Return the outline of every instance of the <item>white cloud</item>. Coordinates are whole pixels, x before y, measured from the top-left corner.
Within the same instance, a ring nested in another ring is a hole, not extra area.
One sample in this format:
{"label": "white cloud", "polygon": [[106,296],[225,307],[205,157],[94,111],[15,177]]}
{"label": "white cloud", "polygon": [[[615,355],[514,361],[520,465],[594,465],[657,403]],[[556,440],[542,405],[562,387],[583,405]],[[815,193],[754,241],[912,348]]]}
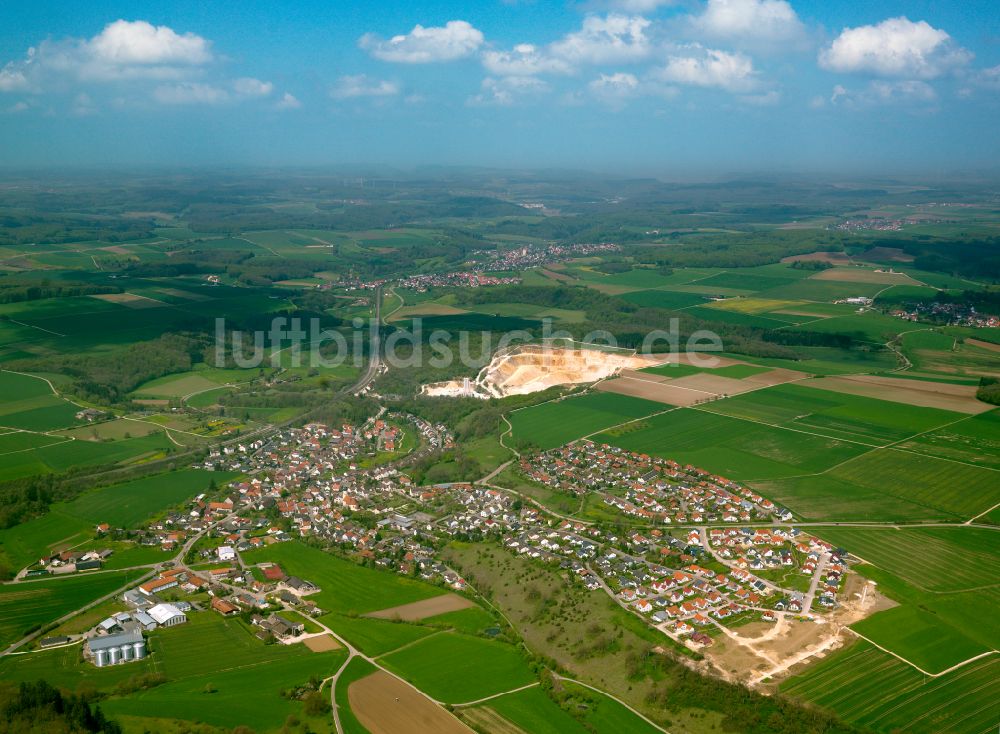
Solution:
{"label": "white cloud", "polygon": [[761,107],[772,106],[778,104],[781,100],[782,96],[780,92],[776,90],[771,90],[758,94],[741,95],[738,99],[745,104]]}
{"label": "white cloud", "polygon": [[483,33],[464,20],[451,20],[442,27],[424,27],[418,24],[407,34],[394,36],[386,41],[373,34],[366,34],[359,39],[359,45],[373,56],[384,61],[403,63],[425,63],[451,61],[468,56],[474,52],[483,44]]}
{"label": "white cloud", "polygon": [[107,25],[102,32],[88,41],[87,45],[93,57],[113,65],[194,64],[203,64],[212,60],[209,41],[192,33],[179,34],[167,26],[155,26],[145,21],[128,21],[121,19]]}
{"label": "white cloud", "polygon": [[650,24],[649,20],[640,16],[630,16],[618,14],[610,14],[604,17],[593,15],[585,17],[581,29],[552,44],[549,49],[550,55],[575,65],[641,61],[651,53],[652,47],[646,31]]}
{"label": "white cloud", "polygon": [[938,98],[934,89],[924,81],[916,80],[890,81],[874,80],[863,88],[856,90],[848,89],[841,85],[835,85],[829,101],[835,105],[843,105],[854,108],[889,105],[896,105],[914,107],[924,109],[935,106]]}
{"label": "white cloud", "polygon": [[23,71],[15,67],[14,62],[9,63],[0,70],[0,92],[5,92],[22,91],[28,89],[29,85],[27,78]]}
{"label": "white cloud", "polygon": [[758,85],[757,74],[749,57],[739,53],[732,53],[693,45],[685,48],[686,55],[673,55],[669,57],[666,66],[655,71],[653,75],[664,81],[685,85],[709,88],[717,88],[732,92],[750,92]]}
{"label": "white cloud", "polygon": [[4,110],[6,113],[15,114],[26,111],[30,109],[30,105],[26,102],[22,100],[17,102]]}
{"label": "white cloud", "polygon": [[349,75],[340,77],[330,92],[331,96],[336,99],[347,99],[365,97],[387,97],[397,95],[400,91],[397,83],[386,80],[379,80],[371,79],[363,74],[358,75]]}
{"label": "white cloud", "polygon": [[592,95],[602,102],[614,108],[621,108],[626,101],[639,93],[640,83],[635,75],[628,73],[619,72],[611,74],[603,74],[589,83],[588,87]]}
{"label": "white cloud", "polygon": [[224,103],[231,99],[230,94],[224,89],[209,84],[189,82],[176,83],[178,84],[162,85],[156,88],[153,93],[154,100],[164,105],[212,105]]}
{"label": "white cloud", "polygon": [[254,78],[245,77],[237,79],[233,82],[233,88],[238,95],[249,97],[262,97],[270,95],[274,88],[272,83],[259,80]]}
{"label": "white cloud", "polygon": [[92,115],[97,113],[97,107],[88,94],[84,93],[80,93],[75,98],[71,110],[72,114],[79,117]]}
{"label": "white cloud", "polygon": [[518,44],[510,51],[500,51],[490,50],[483,52],[482,61],[487,70],[494,74],[502,76],[528,76],[546,73],[569,73],[573,71],[572,66],[564,60],[554,57],[531,44]]}
{"label": "white cloud", "polygon": [[819,53],[819,65],[830,71],[869,73],[879,76],[918,79],[930,79],[938,77],[967,64],[972,58],[972,53],[955,44],[947,32],[934,28],[925,21],[913,22],[905,17],[886,19],[878,24],[844,29],[828,48]]}
{"label": "white cloud", "polygon": [[697,32],[715,40],[725,40],[733,42],[740,46],[758,48],[783,44],[801,45],[807,35],[805,27],[790,4],[784,0],[708,0],[704,12],[691,20],[692,26]]}
{"label": "white cloud", "polygon": [[534,96],[547,92],[550,87],[546,82],[531,76],[508,76],[497,79],[489,77],[482,81],[480,94],[470,98],[467,103],[473,106],[481,106],[490,105],[509,106],[523,98]]}
{"label": "white cloud", "polygon": [[676,0],[612,0],[607,4],[614,8],[625,12],[642,14],[654,12],[661,7],[668,6],[676,4]]}
{"label": "white cloud", "polygon": [[301,108],[302,104],[292,93],[285,92],[279,101],[274,105],[279,109],[296,109]]}
{"label": "white cloud", "polygon": [[118,20],[105,26],[101,32],[89,39],[72,38],[56,41],[48,39],[29,49],[22,60],[8,62],[0,71],[0,91],[28,90],[39,92],[61,89],[72,83],[105,83],[147,79],[158,80],[178,80],[191,77],[199,68],[213,60],[210,41],[193,33],[180,34],[165,26],[155,26],[145,21]]}

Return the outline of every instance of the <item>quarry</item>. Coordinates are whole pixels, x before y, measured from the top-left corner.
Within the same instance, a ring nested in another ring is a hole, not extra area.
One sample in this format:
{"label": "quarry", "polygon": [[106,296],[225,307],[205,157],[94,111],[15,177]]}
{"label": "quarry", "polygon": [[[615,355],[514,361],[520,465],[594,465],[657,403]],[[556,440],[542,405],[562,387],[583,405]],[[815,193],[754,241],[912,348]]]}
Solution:
{"label": "quarry", "polygon": [[421,387],[421,395],[489,399],[540,392],[554,386],[592,383],[615,375],[625,368],[635,370],[651,366],[661,360],[650,357],[636,355],[634,351],[622,350],[613,351],[596,347],[572,347],[541,345],[520,345],[511,349],[498,351],[475,378],[465,378],[427,384]]}

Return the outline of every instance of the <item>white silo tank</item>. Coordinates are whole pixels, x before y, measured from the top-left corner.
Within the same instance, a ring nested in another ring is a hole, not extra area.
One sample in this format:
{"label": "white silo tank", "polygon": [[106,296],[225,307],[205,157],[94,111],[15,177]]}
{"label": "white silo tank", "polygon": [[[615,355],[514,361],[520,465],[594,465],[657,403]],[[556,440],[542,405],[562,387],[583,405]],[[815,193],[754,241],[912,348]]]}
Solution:
{"label": "white silo tank", "polygon": [[120,646],[122,662],[127,661],[132,659],[132,648],[131,644],[124,644]]}
{"label": "white silo tank", "polygon": [[120,648],[116,647],[113,647],[108,649],[109,655],[109,664],[114,665],[120,663]]}
{"label": "white silo tank", "polygon": [[146,652],[145,641],[138,641],[133,644],[133,652],[135,660],[142,659],[146,657]]}
{"label": "white silo tank", "polygon": [[107,665],[108,659],[107,651],[103,649],[98,649],[94,654],[94,662],[97,667],[102,667]]}

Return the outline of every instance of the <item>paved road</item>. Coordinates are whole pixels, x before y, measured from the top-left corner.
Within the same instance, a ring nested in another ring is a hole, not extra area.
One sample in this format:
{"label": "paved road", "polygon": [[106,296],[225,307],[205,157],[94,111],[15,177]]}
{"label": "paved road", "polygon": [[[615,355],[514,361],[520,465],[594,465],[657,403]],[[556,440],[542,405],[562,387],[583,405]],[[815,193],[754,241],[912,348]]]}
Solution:
{"label": "paved road", "polygon": [[381,364],[381,323],[382,289],[376,289],[374,322],[375,328],[374,338],[370,345],[370,357],[366,369],[357,382],[348,387],[344,388],[343,393],[354,394],[368,386],[377,375]]}
{"label": "paved road", "polygon": [[825,569],[830,559],[830,553],[823,553],[820,557],[808,590],[803,602],[803,612],[807,613],[811,613],[812,609],[812,605],[818,586],[822,578]]}

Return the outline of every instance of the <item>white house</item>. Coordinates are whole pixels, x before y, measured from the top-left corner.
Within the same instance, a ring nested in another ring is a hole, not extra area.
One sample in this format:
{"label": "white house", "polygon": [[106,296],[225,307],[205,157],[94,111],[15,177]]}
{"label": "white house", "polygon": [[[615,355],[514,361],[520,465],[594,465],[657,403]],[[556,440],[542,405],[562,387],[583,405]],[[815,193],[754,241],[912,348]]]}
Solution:
{"label": "white house", "polygon": [[236,553],[232,546],[220,546],[217,550],[217,555],[219,560],[224,562],[233,561],[236,559]]}

